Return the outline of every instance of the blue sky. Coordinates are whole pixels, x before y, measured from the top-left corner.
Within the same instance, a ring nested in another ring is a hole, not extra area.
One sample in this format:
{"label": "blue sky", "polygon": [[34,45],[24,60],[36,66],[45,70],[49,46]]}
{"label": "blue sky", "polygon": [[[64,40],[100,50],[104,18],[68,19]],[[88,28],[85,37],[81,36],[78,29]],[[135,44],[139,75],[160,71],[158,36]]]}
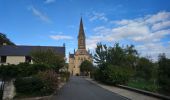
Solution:
{"label": "blue sky", "polygon": [[77,38],[79,26],[80,18],[82,15],[87,39],[86,41],[87,47],[93,51],[95,47],[98,42],[106,43],[108,45],[112,45],[116,42],[118,42],[122,45],[133,44],[139,52],[141,56],[151,56],[152,59],[156,60],[159,53],[166,53],[170,59],[170,6],[170,0],[106,0],[0,0],[0,32],[4,33],[15,43],[19,45],[36,45],[47,46],[45,45],[54,46],[62,46],[64,42],[66,45],[66,53],[68,56],[68,52],[73,52],[74,48],[77,49]]}

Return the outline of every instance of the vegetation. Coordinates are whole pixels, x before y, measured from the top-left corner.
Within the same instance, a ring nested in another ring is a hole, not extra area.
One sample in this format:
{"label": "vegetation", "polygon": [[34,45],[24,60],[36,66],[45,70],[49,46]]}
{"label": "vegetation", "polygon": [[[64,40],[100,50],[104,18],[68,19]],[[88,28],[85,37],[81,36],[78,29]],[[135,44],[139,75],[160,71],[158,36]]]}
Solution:
{"label": "vegetation", "polygon": [[165,54],[160,54],[159,56],[159,60],[158,64],[159,62],[158,75],[158,83],[160,87],[160,92],[164,93],[165,94],[170,95],[170,59],[166,58]]}
{"label": "vegetation", "polygon": [[16,45],[9,39],[8,39],[6,35],[2,33],[0,33],[0,46],[2,46],[4,42],[5,43],[7,44],[5,45]]}
{"label": "vegetation", "polygon": [[24,78],[18,78],[16,79],[14,85],[15,83],[15,87],[16,89],[17,95],[30,95],[28,96],[35,95],[41,95],[41,89],[43,89],[44,85],[42,81],[43,80],[38,79],[40,78],[32,77],[28,77]]}
{"label": "vegetation", "polygon": [[43,49],[37,49],[33,51],[32,51],[30,55],[31,55],[32,59],[35,64],[41,64],[48,65],[53,68],[56,72],[59,72],[59,68],[60,70],[63,66],[64,68],[65,60],[64,62],[64,57],[61,55],[56,53],[54,50],[50,49],[45,50]]}
{"label": "vegetation", "polygon": [[137,63],[136,70],[136,77],[142,79],[147,80],[145,81],[149,81],[152,77],[153,64],[149,59],[142,57],[143,58],[139,58]]}
{"label": "vegetation", "polygon": [[33,64],[25,63],[21,63],[17,65],[1,65],[0,68],[0,78],[5,80],[9,80],[14,78],[25,77],[29,77],[36,74],[40,71],[44,71],[49,69],[49,66],[41,64]]}
{"label": "vegetation", "polygon": [[58,78],[57,80],[58,75],[55,71],[51,70],[48,70],[46,71],[37,72],[39,73],[34,76],[28,77],[21,77],[16,79],[14,84],[16,88],[17,96],[15,97],[30,96],[37,96],[48,95],[52,93],[57,89],[58,85]]}
{"label": "vegetation", "polygon": [[[134,61],[137,55],[136,51],[134,50],[133,46],[128,46],[125,48],[120,47],[118,43],[115,44],[114,47],[107,47],[106,45],[102,45],[100,42],[97,46],[95,55],[94,56],[95,61],[97,64],[99,68],[97,70],[95,75],[96,75],[95,79],[96,79],[103,82],[110,84],[122,84],[122,83],[126,84],[128,81],[133,72],[132,69],[134,66]],[[129,70],[126,70],[127,69]]]}
{"label": "vegetation", "polygon": [[157,84],[153,84],[153,82],[151,81],[137,80],[130,80],[127,85],[130,87],[141,89],[153,92],[158,92],[159,86]]}
{"label": "vegetation", "polygon": [[86,60],[82,62],[80,66],[80,70],[83,75],[87,76],[89,73],[90,71],[91,73],[93,69],[93,65],[90,61]]}
{"label": "vegetation", "polygon": [[170,91],[170,76],[170,59],[166,58],[165,54],[160,54],[158,62],[154,62],[147,57],[139,57],[137,50],[135,49],[133,45],[124,47],[119,46],[117,42],[113,47],[109,47],[100,43],[98,43],[96,48],[94,56],[94,60],[97,65],[97,66],[94,73],[94,79],[95,79],[102,82],[107,84],[116,85],[120,84],[127,85],[131,87],[142,89],[149,91],[156,92],[160,92],[169,95]]}
{"label": "vegetation", "polygon": [[61,76],[67,80],[68,80],[69,76],[69,73],[65,72],[59,73],[59,70],[64,67],[65,63],[65,62],[62,56],[61,56],[57,54],[56,56],[56,53],[50,49],[46,50],[34,51],[31,53],[33,60],[34,64],[25,63],[21,63],[17,65],[1,65],[0,68],[0,78],[4,79],[5,80],[16,79],[14,84],[16,89],[16,97],[31,96],[37,96],[48,95],[54,92],[57,88],[59,84],[58,77],[60,76],[57,74],[61,74]]}

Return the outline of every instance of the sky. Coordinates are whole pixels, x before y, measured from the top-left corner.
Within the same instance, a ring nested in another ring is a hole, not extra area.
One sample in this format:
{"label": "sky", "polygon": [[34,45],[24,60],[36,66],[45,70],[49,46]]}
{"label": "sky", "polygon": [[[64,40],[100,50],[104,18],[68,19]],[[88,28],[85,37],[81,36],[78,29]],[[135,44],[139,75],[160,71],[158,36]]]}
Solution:
{"label": "sky", "polygon": [[100,42],[108,45],[109,46],[113,46],[115,42],[119,42],[121,46],[129,45],[133,44],[141,56],[149,56],[153,60],[157,60],[160,53],[165,53],[168,58],[170,58],[170,0],[0,0],[0,32],[6,34],[8,38],[16,44],[19,45],[60,46],[63,46],[64,42],[66,46],[66,52],[67,58],[69,53],[73,53],[74,49],[77,49],[77,39],[79,27],[80,20],[81,16],[83,19],[84,27],[86,35],[86,47],[94,53],[96,44]]}

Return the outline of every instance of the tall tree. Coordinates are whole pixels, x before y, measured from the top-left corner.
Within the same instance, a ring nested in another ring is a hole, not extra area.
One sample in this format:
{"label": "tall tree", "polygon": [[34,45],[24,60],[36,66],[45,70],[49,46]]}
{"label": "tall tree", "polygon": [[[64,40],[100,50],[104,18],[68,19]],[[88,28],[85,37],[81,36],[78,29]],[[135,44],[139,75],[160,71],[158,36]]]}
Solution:
{"label": "tall tree", "polygon": [[159,66],[158,71],[158,81],[160,88],[161,92],[163,92],[169,95],[170,95],[170,59],[166,58],[165,54],[160,54],[159,57],[159,61],[158,62]]}
{"label": "tall tree", "polygon": [[0,33],[0,46],[2,46],[4,42],[5,43],[7,44],[5,45],[16,45],[9,39],[8,39],[6,35],[2,33]]}
{"label": "tall tree", "polygon": [[108,50],[107,46],[100,43],[98,43],[96,49],[95,48],[96,53],[94,55],[94,62],[99,65],[99,67],[103,66],[103,63],[104,65],[107,61],[108,54]]}

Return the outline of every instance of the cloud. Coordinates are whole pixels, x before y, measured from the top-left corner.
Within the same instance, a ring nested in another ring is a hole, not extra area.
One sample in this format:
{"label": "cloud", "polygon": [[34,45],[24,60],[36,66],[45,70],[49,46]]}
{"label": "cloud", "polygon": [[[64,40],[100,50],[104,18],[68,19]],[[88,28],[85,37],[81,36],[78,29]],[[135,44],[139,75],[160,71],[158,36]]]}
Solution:
{"label": "cloud", "polygon": [[32,6],[28,8],[30,9],[28,10],[31,10],[33,14],[43,21],[47,23],[51,23],[51,20],[48,18],[49,17],[34,7]]}
{"label": "cloud", "polygon": [[61,35],[50,35],[49,37],[55,40],[69,40],[73,38],[71,36]]}
{"label": "cloud", "polygon": [[104,13],[92,12],[89,17],[91,18],[89,19],[90,21],[99,20],[108,21],[108,19],[105,15]]}
{"label": "cloud", "polygon": [[143,56],[151,56],[151,58],[155,61],[159,60],[158,59],[158,55],[161,53],[165,53],[167,57],[170,57],[170,51],[169,53],[170,47],[170,45],[166,46],[166,47],[162,45],[164,44],[161,43],[147,43],[149,44],[137,45],[136,48],[142,57]]}
{"label": "cloud", "polygon": [[[143,44],[145,48],[149,48],[144,52],[151,52],[151,54],[155,54],[159,55],[157,54],[163,52],[169,53],[167,51],[169,50],[170,52],[170,47],[167,48],[160,43],[163,41],[162,39],[167,36],[170,35],[170,12],[168,12],[162,11],[164,12],[159,12],[155,14],[151,15],[146,15],[143,17],[132,19],[125,19],[113,21],[110,21],[111,24],[112,22],[112,27],[99,26],[94,28],[93,30],[95,34],[94,35],[89,37],[87,41],[87,45],[89,45],[88,47],[92,49],[93,48],[95,48],[97,42],[107,42],[122,41],[126,40],[127,41],[131,41],[139,44]],[[157,52],[155,52],[154,49],[155,49],[154,46],[158,46],[155,48],[162,48]],[[152,49],[153,47],[153,51],[150,50],[150,48]],[[157,45],[151,46],[151,45],[155,44]],[[169,56],[170,58],[170,53]],[[159,42],[160,44],[158,44]]]}
{"label": "cloud", "polygon": [[43,3],[48,4],[53,3],[57,0],[45,0],[45,2]]}

